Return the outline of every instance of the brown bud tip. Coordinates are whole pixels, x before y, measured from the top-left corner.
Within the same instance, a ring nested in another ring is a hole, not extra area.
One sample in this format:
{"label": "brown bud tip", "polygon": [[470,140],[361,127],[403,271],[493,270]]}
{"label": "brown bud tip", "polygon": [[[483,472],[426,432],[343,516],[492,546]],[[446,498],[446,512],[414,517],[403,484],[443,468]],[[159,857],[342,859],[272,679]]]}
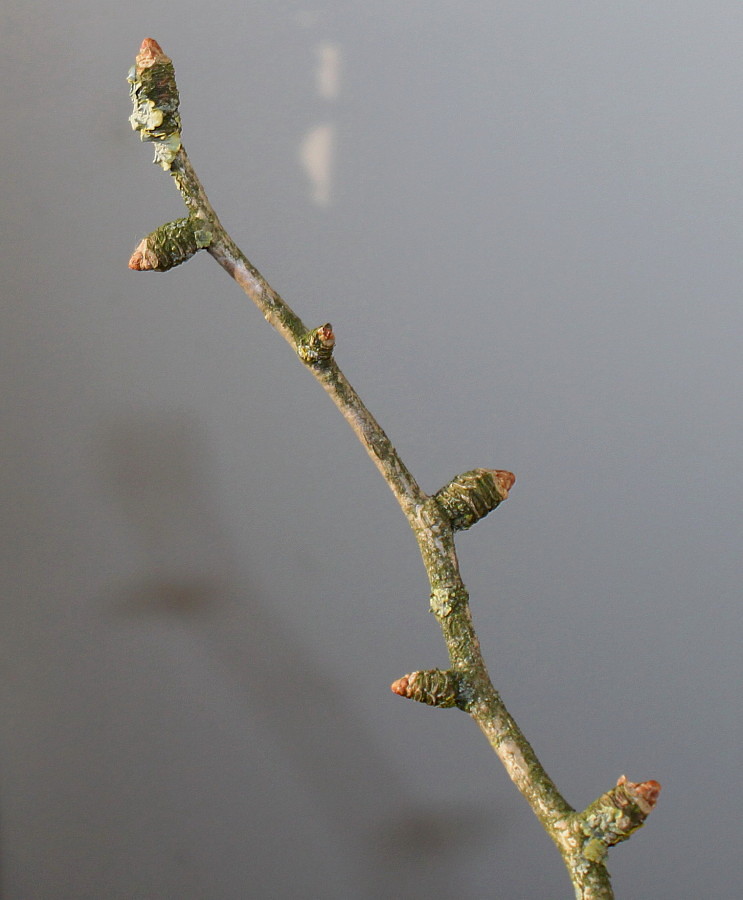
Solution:
{"label": "brown bud tip", "polygon": [[650,780],[645,782],[637,784],[635,789],[638,794],[650,808],[654,807],[657,802],[661,789],[661,784],[654,780]]}
{"label": "brown bud tip", "polygon": [[148,248],[147,239],[143,239],[137,247],[129,260],[128,266],[131,270],[140,271],[148,271],[158,266],[158,258],[154,252]]}
{"label": "brown bud tip", "polygon": [[503,470],[494,470],[494,477],[497,481],[500,488],[502,488],[506,498],[516,479],[516,476],[511,472]]}
{"label": "brown bud tip", "polygon": [[409,680],[410,676],[406,675],[392,683],[391,688],[392,692],[398,695],[407,697],[408,695]]}
{"label": "brown bud tip", "polygon": [[136,64],[141,69],[151,67],[157,63],[169,60],[160,46],[153,38],[145,38],[142,43],[138,54],[136,58]]}
{"label": "brown bud tip", "polygon": [[627,780],[626,776],[623,775],[618,779],[617,786],[623,786],[628,793],[633,796],[646,813],[649,813],[657,803],[661,789],[661,784],[654,780],[650,780],[640,783],[634,783]]}
{"label": "brown bud tip", "polygon": [[330,323],[327,323],[319,328],[318,329],[318,337],[323,344],[327,346],[333,346],[335,342],[335,336],[332,327]]}

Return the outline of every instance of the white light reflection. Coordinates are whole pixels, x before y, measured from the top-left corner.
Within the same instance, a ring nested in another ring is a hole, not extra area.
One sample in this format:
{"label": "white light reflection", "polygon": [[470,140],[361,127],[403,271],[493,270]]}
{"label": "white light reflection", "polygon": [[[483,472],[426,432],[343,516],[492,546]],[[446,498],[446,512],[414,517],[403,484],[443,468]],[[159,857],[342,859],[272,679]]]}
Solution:
{"label": "white light reflection", "polygon": [[[336,141],[336,125],[331,121],[325,121],[311,127],[300,141],[299,150],[299,159],[309,181],[311,201],[320,206],[329,206],[332,198],[332,187]],[[341,53],[339,44],[325,41],[316,45],[315,92],[320,100],[331,103],[336,100],[340,92]]]}
{"label": "white light reflection", "polygon": [[328,206],[331,202],[331,188],[335,138],[335,129],[333,124],[320,124],[311,129],[304,137],[300,145],[300,159],[311,184],[311,197],[314,203],[321,206]]}
{"label": "white light reflection", "polygon": [[339,45],[327,41],[318,45],[315,49],[318,62],[316,73],[316,87],[319,96],[327,100],[336,100],[340,90],[340,64],[341,58]]}

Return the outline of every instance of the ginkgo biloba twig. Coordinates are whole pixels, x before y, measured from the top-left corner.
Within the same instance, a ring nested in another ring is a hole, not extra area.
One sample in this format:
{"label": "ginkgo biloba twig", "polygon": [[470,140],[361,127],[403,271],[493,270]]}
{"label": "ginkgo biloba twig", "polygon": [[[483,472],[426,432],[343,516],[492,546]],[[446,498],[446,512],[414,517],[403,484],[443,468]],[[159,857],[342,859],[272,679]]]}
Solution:
{"label": "ginkgo biloba twig", "polygon": [[516,477],[508,471],[479,468],[461,474],[431,496],[423,492],[382,429],[333,360],[335,337],[330,323],[309,330],[243,254],[220,223],[182,145],[178,95],[172,62],[153,39],[144,39],[128,78],[134,107],[130,122],[144,140],[155,144],[155,162],[172,175],[189,212],[187,217],[162,225],[141,242],[130,259],[130,269],[166,271],[204,248],[235,279],[269,322],[286,339],[304,365],[322,385],[358,437],[398,501],[416,537],[430,583],[430,607],[441,628],[450,658],[450,669],[416,671],[393,682],[392,691],[435,707],[456,707],[468,713],[480,727],[509,774],[560,851],[579,900],[596,900],[614,897],[604,859],[610,846],[627,839],[645,820],[657,801],[660,786],[654,781],[631,783],[622,775],[616,785],[580,812],[575,811],[561,795],[502,701],[489,676],[471,618],[468,593],[461,577],[454,539],[455,532],[472,526],[506,499]]}

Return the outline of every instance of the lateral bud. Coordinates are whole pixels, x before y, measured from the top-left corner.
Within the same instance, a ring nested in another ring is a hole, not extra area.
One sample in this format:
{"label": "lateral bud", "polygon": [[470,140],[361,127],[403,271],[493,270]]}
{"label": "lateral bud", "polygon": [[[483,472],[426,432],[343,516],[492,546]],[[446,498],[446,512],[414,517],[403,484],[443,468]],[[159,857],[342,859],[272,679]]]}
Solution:
{"label": "lateral bud", "polygon": [[628,839],[633,833],[644,824],[647,817],[657,803],[661,788],[657,781],[651,780],[640,783],[634,783],[627,780],[626,776],[621,775],[616,785],[587,807],[582,816],[584,832],[587,838],[583,852],[588,859],[602,859],[607,848]]}
{"label": "lateral bud", "polygon": [[456,706],[459,694],[459,677],[450,670],[433,669],[413,672],[395,681],[391,686],[393,693],[436,707],[447,708]]}
{"label": "lateral bud", "polygon": [[193,215],[166,223],[151,233],[139,243],[128,263],[130,269],[142,271],[150,270],[160,272],[167,271],[191,258],[197,251],[209,246],[213,237],[203,221]]}
{"label": "lateral bud", "polygon": [[173,63],[154,39],[146,38],[142,43],[134,65],[128,74],[133,110],[130,120],[133,129],[140,132],[141,140],[155,143],[155,156],[153,161],[168,171],[181,146],[181,121],[179,111],[179,96],[175,79]]}
{"label": "lateral bud", "polygon": [[310,365],[324,365],[331,359],[335,343],[335,337],[330,322],[305,333],[297,344],[297,353],[301,360]]}
{"label": "lateral bud", "polygon": [[434,495],[437,501],[447,515],[454,530],[466,530],[493,510],[508,497],[509,491],[515,481],[513,473],[507,471],[478,468],[464,473],[456,477]]}

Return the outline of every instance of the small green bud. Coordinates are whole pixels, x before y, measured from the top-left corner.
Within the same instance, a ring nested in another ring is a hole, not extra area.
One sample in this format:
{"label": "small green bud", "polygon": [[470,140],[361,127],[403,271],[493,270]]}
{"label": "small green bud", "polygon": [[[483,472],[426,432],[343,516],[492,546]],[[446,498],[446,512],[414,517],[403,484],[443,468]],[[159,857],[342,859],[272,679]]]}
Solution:
{"label": "small green bud", "polygon": [[186,261],[199,250],[209,246],[212,236],[203,220],[192,215],[162,225],[143,239],[135,250],[129,262],[129,269],[144,271],[148,270],[164,272]]}
{"label": "small green bud", "polygon": [[466,472],[458,476],[434,495],[437,501],[448,517],[454,530],[466,530],[497,507],[503,500],[507,499],[509,491],[515,480],[515,475],[506,471],[481,468]]}
{"label": "small green bud", "polygon": [[444,708],[449,708],[456,705],[459,691],[459,677],[450,670],[433,669],[424,671],[416,671],[397,680],[391,686],[391,690],[396,694],[433,706]]}
{"label": "small green bud", "polygon": [[595,858],[599,850],[598,845],[604,848],[615,845],[629,838],[631,834],[643,825],[647,817],[657,803],[661,788],[657,781],[651,780],[640,783],[629,782],[624,774],[618,780],[616,786],[605,793],[586,808],[581,816],[583,829],[587,839],[584,848],[584,854],[588,859]]}
{"label": "small green bud", "polygon": [[297,345],[297,353],[304,363],[314,365],[324,365],[331,359],[335,342],[335,337],[330,322],[308,332],[300,339]]}

